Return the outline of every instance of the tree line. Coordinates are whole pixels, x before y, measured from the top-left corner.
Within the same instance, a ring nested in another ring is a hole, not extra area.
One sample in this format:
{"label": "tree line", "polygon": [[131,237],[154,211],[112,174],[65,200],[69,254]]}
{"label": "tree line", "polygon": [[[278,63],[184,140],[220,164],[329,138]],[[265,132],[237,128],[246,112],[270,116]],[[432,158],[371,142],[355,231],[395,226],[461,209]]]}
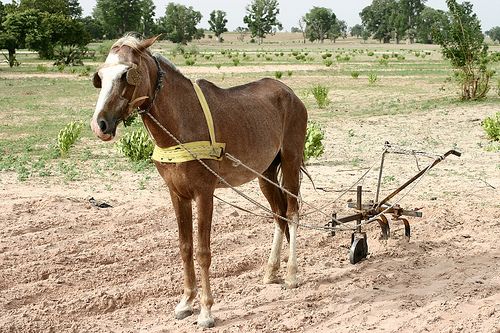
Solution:
{"label": "tree line", "polygon": [[[8,60],[11,65],[15,63],[15,49],[26,48],[37,51],[42,58],[53,59],[61,46],[73,46],[82,48],[92,40],[114,39],[131,30],[146,36],[162,33],[164,39],[184,44],[204,36],[205,30],[197,28],[203,15],[192,7],[171,2],[167,4],[164,15],[155,20],[156,8],[152,0],[98,0],[91,16],[82,17],[82,9],[78,0],[15,0],[10,4],[0,4],[0,49],[8,49]],[[450,21],[450,13],[425,6],[426,0],[375,0],[360,12],[362,23],[351,27],[350,34],[364,39],[373,38],[385,43],[404,40],[411,42],[436,43],[434,31],[445,31]],[[323,7],[314,7],[298,20],[298,27],[292,28],[292,32],[301,32],[304,40],[323,42],[328,39],[334,42],[339,38],[346,38],[348,33],[347,23],[336,16],[332,9]],[[280,11],[278,0],[252,0],[247,7],[243,22],[247,26],[241,26],[236,29],[242,41],[246,34],[251,34],[252,40],[261,43],[266,36],[283,29],[277,18]],[[219,42],[223,41],[222,34],[227,31],[227,13],[220,9],[211,11],[208,23],[211,30]],[[493,40],[500,40],[500,27],[496,27],[487,32]]]}

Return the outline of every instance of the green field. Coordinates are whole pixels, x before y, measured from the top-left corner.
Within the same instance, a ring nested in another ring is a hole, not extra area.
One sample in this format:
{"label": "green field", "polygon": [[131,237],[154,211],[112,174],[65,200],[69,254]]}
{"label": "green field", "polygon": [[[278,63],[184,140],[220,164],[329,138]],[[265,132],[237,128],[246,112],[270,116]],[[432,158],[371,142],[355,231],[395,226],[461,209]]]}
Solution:
{"label": "green field", "polygon": [[[303,44],[298,34],[279,34],[272,36],[262,45],[238,41],[235,34],[229,34],[223,44],[207,39],[186,46],[182,49],[170,42],[159,42],[152,51],[161,53],[171,60],[191,79],[205,78],[223,87],[229,87],[265,77],[278,77],[293,89],[306,105],[312,120],[318,121],[326,128],[330,122],[347,117],[369,117],[391,114],[411,114],[417,112],[430,112],[447,106],[460,105],[457,86],[451,79],[452,71],[447,61],[443,60],[438,47],[433,45],[420,45],[363,43],[358,39],[341,40],[336,43]],[[18,52],[19,67],[9,68],[3,62],[0,66],[0,171],[14,172],[20,181],[31,179],[75,181],[95,174],[107,180],[116,170],[141,170],[145,167],[151,172],[151,167],[130,163],[121,155],[113,144],[104,144],[95,139],[88,125],[99,92],[91,85],[90,76],[105,58],[111,42],[89,45],[95,52],[94,58],[84,60],[85,66],[59,68],[27,51]],[[81,138],[66,157],[58,157],[56,153],[56,140],[59,130],[72,120],[84,123]],[[330,103],[326,108],[319,109],[309,89],[318,84],[328,87]],[[494,78],[492,88],[486,100],[472,103],[499,105],[500,100],[496,92],[497,74]],[[500,63],[495,63],[492,68],[500,73]],[[373,84],[369,82],[369,75],[377,78]],[[143,125],[136,122],[132,129]],[[499,51],[496,46],[491,51]],[[121,128],[121,132],[131,130]]]}

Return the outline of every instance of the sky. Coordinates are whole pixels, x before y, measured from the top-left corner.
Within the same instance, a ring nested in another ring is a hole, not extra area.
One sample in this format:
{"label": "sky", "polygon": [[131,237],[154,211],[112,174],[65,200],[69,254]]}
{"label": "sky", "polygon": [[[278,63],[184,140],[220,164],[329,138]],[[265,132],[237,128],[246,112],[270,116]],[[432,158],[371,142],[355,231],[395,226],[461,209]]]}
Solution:
{"label": "sky", "polygon": [[[279,0],[280,8],[279,20],[283,25],[284,29],[288,31],[294,26],[298,26],[298,20],[314,6],[331,8],[338,18],[346,21],[348,26],[352,26],[361,22],[359,14],[363,8],[371,4],[372,0],[311,0],[307,1],[295,0]],[[246,13],[246,7],[252,0],[154,0],[156,7],[156,17],[164,16],[167,3],[174,2],[188,6],[192,6],[195,10],[200,11],[203,17],[198,27],[208,28],[208,19],[211,11],[219,9],[224,10],[227,14],[228,21],[227,26],[230,32],[239,26],[245,26],[243,19]],[[500,0],[469,0],[473,5],[474,12],[476,13],[482,24],[483,31],[489,30],[492,26],[500,26]],[[91,15],[93,7],[95,6],[96,0],[80,0],[84,16]],[[438,9],[447,10],[445,0],[427,0],[426,5]],[[4,3],[9,3],[11,0],[0,0]]]}

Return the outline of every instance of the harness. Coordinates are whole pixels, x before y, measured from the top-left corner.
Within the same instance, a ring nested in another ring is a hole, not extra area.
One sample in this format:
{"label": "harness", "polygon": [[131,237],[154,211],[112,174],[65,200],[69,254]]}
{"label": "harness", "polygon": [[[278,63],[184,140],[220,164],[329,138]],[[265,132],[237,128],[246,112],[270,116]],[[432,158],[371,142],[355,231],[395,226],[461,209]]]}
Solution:
{"label": "harness", "polygon": [[[164,163],[180,163],[200,159],[205,159],[222,160],[225,149],[225,143],[220,143],[216,142],[213,120],[211,112],[205,97],[201,89],[197,83],[193,82],[193,87],[203,111],[209,132],[210,141],[197,141],[185,143],[169,147],[160,147],[155,144],[152,157],[153,160]],[[161,68],[157,58],[153,55],[158,71],[155,91],[151,101],[146,109],[139,109],[138,112],[140,115],[149,113],[154,104],[158,93],[163,86],[163,78],[165,73]],[[136,98],[129,103],[130,108],[134,106],[136,102],[148,98],[147,96]],[[131,68],[131,70],[136,68]]]}

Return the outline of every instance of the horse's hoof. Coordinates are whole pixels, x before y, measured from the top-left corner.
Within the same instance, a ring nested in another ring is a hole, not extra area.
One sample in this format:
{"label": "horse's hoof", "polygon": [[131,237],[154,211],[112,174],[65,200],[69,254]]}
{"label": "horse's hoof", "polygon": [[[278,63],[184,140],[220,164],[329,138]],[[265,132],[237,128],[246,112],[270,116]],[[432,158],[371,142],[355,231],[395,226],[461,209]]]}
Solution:
{"label": "horse's hoof", "polygon": [[186,309],[184,310],[176,311],[175,313],[175,317],[177,320],[181,320],[186,318],[187,317],[191,316],[193,313],[194,312],[190,309]]}
{"label": "horse's hoof", "polygon": [[285,289],[293,289],[298,287],[298,281],[295,279],[291,280],[285,280],[285,281],[284,285],[283,285]]}
{"label": "horse's hoof", "polygon": [[283,279],[274,274],[267,274],[264,276],[263,283],[266,284],[279,284],[283,282]]}
{"label": "horse's hoof", "polygon": [[212,316],[202,316],[201,312],[197,320],[197,325],[202,328],[211,328],[215,326],[215,322]]}

